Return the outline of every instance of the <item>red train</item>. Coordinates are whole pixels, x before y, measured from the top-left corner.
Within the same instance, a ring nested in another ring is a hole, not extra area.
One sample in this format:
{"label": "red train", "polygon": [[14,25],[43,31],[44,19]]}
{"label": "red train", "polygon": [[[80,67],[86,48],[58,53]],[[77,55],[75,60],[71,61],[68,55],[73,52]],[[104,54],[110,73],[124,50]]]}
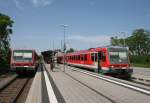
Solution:
{"label": "red train", "polygon": [[35,50],[27,49],[14,49],[16,50],[11,50],[11,58],[10,62],[11,70],[14,71],[15,71],[19,74],[23,74],[27,72],[35,73],[35,72],[37,68],[39,63],[38,58],[39,60],[39,57],[36,52]]}
{"label": "red train", "polygon": [[[76,52],[71,53],[67,53],[65,57],[66,57],[66,60],[65,60],[68,65],[76,66],[81,67],[88,69],[89,69],[93,70],[102,74],[112,75],[121,77],[130,78],[132,74],[133,70],[130,66],[129,58],[128,53],[128,48],[112,46],[107,46],[109,47],[104,47],[92,48],[88,50],[84,50]],[[57,58],[57,62],[60,63],[64,63],[64,55],[59,55]]]}

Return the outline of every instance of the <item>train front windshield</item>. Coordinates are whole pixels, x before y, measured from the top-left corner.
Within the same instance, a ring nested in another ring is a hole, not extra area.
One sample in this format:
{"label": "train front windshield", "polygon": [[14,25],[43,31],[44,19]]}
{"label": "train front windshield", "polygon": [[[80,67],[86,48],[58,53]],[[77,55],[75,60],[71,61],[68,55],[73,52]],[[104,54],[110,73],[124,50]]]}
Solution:
{"label": "train front windshield", "polygon": [[110,63],[113,64],[128,64],[129,63],[128,58],[128,54],[127,49],[123,48],[125,49],[121,48],[114,48],[116,49],[112,48],[114,49],[109,49],[109,53]]}
{"label": "train front windshield", "polygon": [[13,53],[13,57],[15,61],[20,62],[31,62],[32,60],[32,51],[14,51]]}

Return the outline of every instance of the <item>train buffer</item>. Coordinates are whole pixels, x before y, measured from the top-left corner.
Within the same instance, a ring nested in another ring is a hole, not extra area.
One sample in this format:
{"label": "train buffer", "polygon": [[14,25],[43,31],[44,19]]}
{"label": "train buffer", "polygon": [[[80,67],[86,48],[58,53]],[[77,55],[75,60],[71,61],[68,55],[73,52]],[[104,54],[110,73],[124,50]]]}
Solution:
{"label": "train buffer", "polygon": [[65,66],[65,71],[63,65],[58,65],[54,68],[53,73],[50,69],[49,64],[43,64],[43,65],[39,67],[32,84],[28,95],[26,101],[26,103],[127,103],[125,102],[132,103],[148,103],[150,95],[148,94],[150,90],[150,88],[147,88],[147,93],[142,93],[135,89],[138,87],[136,87],[130,88],[120,85],[108,81],[101,78],[101,79],[97,77],[91,76],[95,74],[95,73],[90,74],[92,75],[87,75],[86,73],[78,72],[79,71],[73,68],[75,67]]}

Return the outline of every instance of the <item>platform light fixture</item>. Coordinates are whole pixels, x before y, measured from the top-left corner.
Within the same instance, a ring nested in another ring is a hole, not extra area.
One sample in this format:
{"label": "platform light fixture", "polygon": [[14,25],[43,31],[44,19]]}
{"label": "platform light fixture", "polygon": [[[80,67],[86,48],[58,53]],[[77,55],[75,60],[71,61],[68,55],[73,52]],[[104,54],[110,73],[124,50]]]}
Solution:
{"label": "platform light fixture", "polygon": [[68,26],[69,25],[62,24],[59,26],[63,27],[64,33],[64,43],[63,47],[64,57],[64,61],[63,65],[64,63],[64,68],[63,68],[65,72],[65,68],[66,58],[66,30]]}

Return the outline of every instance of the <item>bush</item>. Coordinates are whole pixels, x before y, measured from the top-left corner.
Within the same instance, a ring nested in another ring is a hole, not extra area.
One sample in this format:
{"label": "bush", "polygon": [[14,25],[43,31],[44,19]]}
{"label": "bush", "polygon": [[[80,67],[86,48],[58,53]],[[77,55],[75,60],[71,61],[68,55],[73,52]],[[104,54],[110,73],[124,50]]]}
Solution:
{"label": "bush", "polygon": [[0,60],[0,74],[2,74],[9,71],[10,67],[9,60],[10,62],[10,54],[9,50],[1,50],[0,55],[1,53]]}
{"label": "bush", "polygon": [[132,63],[136,63],[147,64],[147,63],[150,64],[150,56],[130,56],[130,59]]}
{"label": "bush", "polygon": [[10,65],[6,63],[4,64],[0,64],[0,75],[6,73],[7,71],[8,73],[10,69]]}
{"label": "bush", "polygon": [[150,67],[150,56],[132,56],[134,55],[130,56],[130,62],[135,66],[149,67]]}

